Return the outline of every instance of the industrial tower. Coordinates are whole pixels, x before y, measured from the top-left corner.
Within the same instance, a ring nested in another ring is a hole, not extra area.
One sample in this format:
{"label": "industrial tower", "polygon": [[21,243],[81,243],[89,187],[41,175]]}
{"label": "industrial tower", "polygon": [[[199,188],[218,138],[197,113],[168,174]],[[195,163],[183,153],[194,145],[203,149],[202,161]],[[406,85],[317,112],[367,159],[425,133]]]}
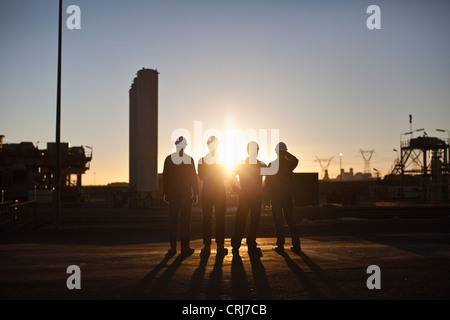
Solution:
{"label": "industrial tower", "polygon": [[158,144],[158,79],[159,71],[145,68],[137,72],[137,76],[134,80],[129,92],[130,104],[129,163],[129,180],[130,188],[139,194],[139,195],[152,201],[156,199],[158,187],[157,182],[157,166]]}
{"label": "industrial tower", "polygon": [[425,176],[430,175],[434,172],[439,172],[444,175],[450,175],[450,165],[449,161],[450,157],[449,145],[445,140],[434,137],[429,137],[424,135],[424,136],[401,142],[401,153],[399,161],[395,166],[391,174],[398,174],[402,175],[406,174],[421,175]]}

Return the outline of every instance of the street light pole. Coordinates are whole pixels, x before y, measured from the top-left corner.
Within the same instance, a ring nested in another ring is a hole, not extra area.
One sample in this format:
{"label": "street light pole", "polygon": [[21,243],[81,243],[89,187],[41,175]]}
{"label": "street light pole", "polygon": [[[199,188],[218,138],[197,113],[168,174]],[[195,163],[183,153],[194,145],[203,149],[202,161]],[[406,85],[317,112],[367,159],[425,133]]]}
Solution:
{"label": "street light pole", "polygon": [[380,174],[378,170],[375,168],[372,169],[376,172],[377,178],[379,178]]}
{"label": "street light pole", "polygon": [[400,134],[400,148],[401,146],[401,141],[402,143],[401,139],[403,135],[413,135],[414,132],[418,132],[426,130],[423,128],[419,129],[417,129],[412,131]]}
{"label": "street light pole", "polygon": [[408,132],[400,134],[400,147],[401,145],[402,140],[401,140],[403,135],[409,135],[414,133],[411,131],[409,132]]}
{"label": "street light pole", "polygon": [[343,154],[341,153],[339,154],[340,160],[340,180],[341,184],[343,180],[342,163],[342,158]]}
{"label": "street light pole", "polygon": [[56,181],[55,190],[55,198],[56,207],[54,219],[54,226],[56,230],[59,230],[60,219],[61,197],[61,64],[62,42],[62,18],[63,0],[59,0],[59,16],[58,39],[58,57],[57,80],[57,101],[56,124],[56,172],[55,177]]}
{"label": "street light pole", "polygon": [[[419,129],[417,129],[412,131],[412,133],[416,132],[420,132],[426,130],[423,128]],[[412,137],[414,137],[413,135]]]}
{"label": "street light pole", "polygon": [[399,160],[399,154],[397,149],[393,149],[394,153],[395,151],[397,155],[397,161],[396,161],[398,164]]}
{"label": "street light pole", "polygon": [[[445,161],[447,166],[448,164],[448,160],[450,157],[450,148],[447,148],[447,150],[444,156],[444,163]],[[439,132],[445,132],[443,133],[447,132],[449,136],[448,140],[446,142],[447,146],[450,145],[450,130],[438,129],[435,130]]]}
{"label": "street light pole", "polygon": [[445,132],[443,133],[447,132],[449,135],[449,139],[448,137],[449,142],[448,140],[447,143],[450,143],[450,134],[450,130],[438,129],[435,130],[439,132]]}

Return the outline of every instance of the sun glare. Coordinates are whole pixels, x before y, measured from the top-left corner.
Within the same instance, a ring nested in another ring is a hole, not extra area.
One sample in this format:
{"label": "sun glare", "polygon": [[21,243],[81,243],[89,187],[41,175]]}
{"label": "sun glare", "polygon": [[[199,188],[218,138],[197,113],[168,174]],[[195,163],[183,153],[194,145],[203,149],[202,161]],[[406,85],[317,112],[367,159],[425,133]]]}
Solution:
{"label": "sun glare", "polygon": [[[267,164],[272,160],[273,156],[270,151],[275,148],[267,145],[268,143],[268,133],[264,130],[249,129],[245,130],[241,129],[236,129],[232,121],[227,119],[223,131],[214,132],[214,136],[218,137],[219,143],[217,151],[218,159],[225,167],[228,173],[231,173],[236,166],[248,157],[247,150],[247,144],[251,141],[256,141],[259,145],[259,150],[258,159]],[[205,136],[205,137],[209,135],[209,131]],[[270,140],[274,139],[271,135]]]}
{"label": "sun glare", "polygon": [[236,165],[246,157],[246,145],[241,141],[235,137],[235,132],[233,126],[228,126],[225,133],[225,140],[223,146],[223,155],[222,155],[224,163],[229,173],[233,170]]}
{"label": "sun glare", "polygon": [[236,165],[237,164],[235,148],[230,144],[228,144],[224,146],[224,156],[223,156],[225,167],[230,174]]}

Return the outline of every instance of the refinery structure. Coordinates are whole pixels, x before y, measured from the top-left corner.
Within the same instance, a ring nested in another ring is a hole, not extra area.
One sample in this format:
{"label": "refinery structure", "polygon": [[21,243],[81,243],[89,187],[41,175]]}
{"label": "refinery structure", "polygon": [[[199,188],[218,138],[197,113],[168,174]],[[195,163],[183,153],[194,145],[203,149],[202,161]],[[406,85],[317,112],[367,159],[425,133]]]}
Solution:
{"label": "refinery structure", "polygon": [[395,167],[392,173],[398,175],[411,174],[422,175],[431,178],[436,178],[449,175],[450,171],[449,160],[450,156],[449,151],[449,142],[435,137],[429,137],[425,132],[424,135],[420,137],[414,138],[401,142],[401,151],[400,156],[395,165]]}
{"label": "refinery structure", "polygon": [[[450,152],[449,148],[450,138],[446,139],[428,136],[424,128],[400,134],[400,137],[409,136],[409,139],[400,140],[400,150],[393,149],[398,155],[390,172],[382,178],[376,168],[371,168],[370,162],[376,150],[360,150],[364,166],[364,172],[355,173],[351,167],[347,173],[341,166],[340,173],[335,179],[329,179],[328,168],[333,158],[321,158],[315,157],[322,171],[322,179],[319,184],[322,202],[331,203],[358,204],[362,201],[376,202],[381,201],[402,201],[420,203],[440,203],[450,200],[450,161]],[[413,132],[422,132],[422,136],[414,137]],[[450,132],[442,129],[435,129],[439,132]]]}
{"label": "refinery structure", "polygon": [[130,110],[129,127],[129,180],[130,192],[134,194],[133,201],[143,203],[147,206],[156,203],[158,196],[158,171],[157,173],[158,144],[158,70],[144,69],[137,71],[137,76],[134,80],[129,91]]}
{"label": "refinery structure", "polygon": [[[0,143],[0,188],[2,191],[2,202],[13,201],[17,200],[21,202],[32,200],[36,200],[49,203],[53,201],[53,192],[56,185],[56,143],[47,143],[47,149],[40,149],[31,142],[11,143],[3,143],[4,136],[1,136]],[[80,146],[76,147],[71,147],[69,143],[61,143],[61,158],[62,162],[61,173],[61,178],[62,200],[76,201],[80,200],[82,184],[82,176],[89,168],[90,163],[92,159],[92,148]]]}
{"label": "refinery structure", "polygon": [[[424,129],[413,130],[409,132],[401,134],[399,150],[395,149],[397,157],[391,171],[382,178],[378,169],[371,167],[371,161],[375,153],[375,149],[358,149],[364,164],[363,172],[346,171],[342,166],[342,154],[339,155],[340,171],[336,178],[330,178],[328,169],[333,160],[337,161],[335,155],[314,158],[321,170],[319,178],[319,173],[294,173],[298,191],[297,204],[314,205],[325,203],[358,204],[363,201],[415,201],[419,203],[437,203],[449,200],[450,150],[449,146],[450,138],[446,139],[428,136]],[[129,90],[129,183],[120,186],[120,192],[112,187],[103,191],[104,197],[114,197],[114,206],[147,207],[164,205],[161,200],[161,181],[158,174],[158,82],[159,74],[157,70],[143,68],[137,72]],[[48,143],[46,149],[42,149],[30,142],[4,144],[4,136],[0,134],[0,185],[2,193],[2,201],[26,201],[35,199],[47,202],[54,201],[53,196],[56,185],[56,143]],[[62,168],[60,184],[62,188],[61,193],[63,201],[85,201],[84,195],[94,192],[93,187],[82,187],[82,176],[89,168],[92,157],[92,147],[72,147],[67,143],[61,143]],[[422,136],[414,137],[414,132],[421,132]],[[448,130],[436,129],[437,131],[450,133]],[[401,140],[404,136],[409,136],[408,140]]]}

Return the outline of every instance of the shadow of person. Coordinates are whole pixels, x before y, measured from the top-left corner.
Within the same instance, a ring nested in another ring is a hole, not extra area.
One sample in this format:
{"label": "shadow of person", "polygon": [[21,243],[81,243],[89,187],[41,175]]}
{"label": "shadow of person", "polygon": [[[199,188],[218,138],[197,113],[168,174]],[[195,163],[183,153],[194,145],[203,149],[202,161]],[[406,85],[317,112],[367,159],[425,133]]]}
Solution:
{"label": "shadow of person", "polygon": [[295,275],[301,283],[303,287],[307,292],[310,298],[314,300],[315,300],[323,298],[320,292],[315,286],[308,276],[307,276],[306,272],[301,269],[289,256],[286,252],[282,251],[282,252],[275,251],[284,258],[289,268],[293,271]]}
{"label": "shadow of person", "polygon": [[147,294],[144,294],[145,292],[141,295],[146,297],[144,298],[155,299],[160,299],[164,293],[169,283],[176,271],[181,265],[184,260],[193,254],[186,254],[180,253],[172,263],[161,275],[156,281],[153,287],[149,289]]}
{"label": "shadow of person", "polygon": [[173,253],[167,253],[162,261],[150,272],[143,278],[134,291],[131,295],[132,300],[133,299],[140,299],[144,291],[148,286],[153,279],[160,270],[164,268],[164,267],[170,260],[175,254]]}
{"label": "shadow of person", "polygon": [[260,259],[261,254],[250,254],[249,256],[250,258],[252,273],[255,284],[257,299],[272,299],[272,291],[268,282],[266,271]]}
{"label": "shadow of person", "polygon": [[199,256],[201,257],[199,266],[196,269],[193,274],[191,278],[190,284],[186,294],[186,299],[198,299],[198,297],[200,293],[201,285],[204,278],[205,273],[207,264],[210,256],[210,255],[209,251],[208,253],[203,253]]}
{"label": "shadow of person", "polygon": [[234,254],[231,265],[231,283],[233,299],[242,300],[246,300],[250,299],[250,289],[248,281],[246,274],[241,257],[237,254]]}
{"label": "shadow of person", "polygon": [[225,255],[221,254],[217,254],[215,259],[215,263],[212,271],[211,271],[206,292],[207,298],[207,299],[212,300],[216,300],[220,299],[221,294],[221,290],[223,270],[223,262]]}
{"label": "shadow of person", "polygon": [[295,254],[301,257],[305,263],[321,280],[330,291],[330,292],[335,299],[345,299],[348,297],[343,290],[339,286],[334,279],[333,279],[321,268],[312,260],[311,260],[307,254],[302,251],[300,252],[296,252]]}

